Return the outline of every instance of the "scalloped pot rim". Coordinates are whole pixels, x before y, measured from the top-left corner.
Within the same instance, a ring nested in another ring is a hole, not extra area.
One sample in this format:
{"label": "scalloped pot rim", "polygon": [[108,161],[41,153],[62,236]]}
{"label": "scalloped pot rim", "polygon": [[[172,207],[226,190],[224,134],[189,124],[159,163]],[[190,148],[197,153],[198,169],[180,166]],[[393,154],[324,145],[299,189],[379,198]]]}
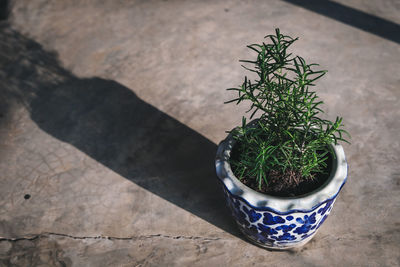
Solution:
{"label": "scalloped pot rim", "polygon": [[266,211],[270,211],[278,214],[283,215],[295,212],[300,212],[304,213],[312,211],[321,205],[336,198],[347,179],[348,167],[342,145],[331,145],[336,157],[333,158],[332,170],[328,179],[321,187],[309,193],[295,197],[280,197],[272,196],[260,193],[248,187],[242,183],[236,178],[231,169],[228,160],[235,141],[231,132],[226,139],[219,144],[215,161],[217,176],[229,193],[234,197],[246,202],[248,205],[257,210]]}

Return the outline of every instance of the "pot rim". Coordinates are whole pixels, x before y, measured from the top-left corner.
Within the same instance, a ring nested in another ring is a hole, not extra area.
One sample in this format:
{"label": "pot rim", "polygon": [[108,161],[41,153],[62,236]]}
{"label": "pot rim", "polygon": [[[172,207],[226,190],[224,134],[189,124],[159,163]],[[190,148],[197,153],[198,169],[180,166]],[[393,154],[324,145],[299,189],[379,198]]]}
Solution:
{"label": "pot rim", "polygon": [[215,160],[216,172],[219,179],[232,196],[246,202],[248,205],[257,210],[271,211],[280,215],[296,212],[300,212],[307,213],[315,209],[324,203],[335,199],[337,195],[347,180],[348,167],[342,145],[329,144],[334,152],[332,168],[329,177],[325,183],[318,188],[306,194],[294,197],[283,197],[267,195],[256,191],[245,185],[236,178],[231,169],[229,162],[230,154],[236,141],[233,137],[232,132],[219,144]]}

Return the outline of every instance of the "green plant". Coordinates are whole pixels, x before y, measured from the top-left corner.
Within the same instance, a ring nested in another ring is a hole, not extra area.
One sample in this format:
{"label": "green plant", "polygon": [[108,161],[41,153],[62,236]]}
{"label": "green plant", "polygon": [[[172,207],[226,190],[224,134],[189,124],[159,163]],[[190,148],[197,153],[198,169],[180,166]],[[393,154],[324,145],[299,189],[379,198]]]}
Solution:
{"label": "green plant", "polygon": [[238,104],[245,100],[249,100],[251,104],[249,111],[251,120],[256,114],[262,113],[252,125],[246,125],[246,120],[244,116],[242,126],[235,129],[233,133],[237,141],[235,147],[236,155],[229,160],[234,172],[239,179],[254,179],[259,190],[273,179],[289,186],[296,186],[302,181],[314,179],[317,173],[323,173],[327,166],[326,162],[330,151],[328,145],[340,141],[347,142],[342,134],[350,135],[342,128],[342,118],[337,117],[334,122],[318,117],[319,113],[324,112],[319,108],[322,103],[314,92],[309,89],[317,79],[321,78],[327,71],[313,69],[319,64],[307,64],[303,58],[288,53],[288,48],[298,39],[283,35],[276,29],[275,35],[267,35],[269,43],[255,44],[246,46],[258,54],[255,60],[240,60],[247,64],[251,64],[253,69],[242,65],[246,70],[256,73],[258,77],[253,82],[245,76],[243,84],[239,87],[226,89],[237,91],[238,97],[225,103],[235,102]]}

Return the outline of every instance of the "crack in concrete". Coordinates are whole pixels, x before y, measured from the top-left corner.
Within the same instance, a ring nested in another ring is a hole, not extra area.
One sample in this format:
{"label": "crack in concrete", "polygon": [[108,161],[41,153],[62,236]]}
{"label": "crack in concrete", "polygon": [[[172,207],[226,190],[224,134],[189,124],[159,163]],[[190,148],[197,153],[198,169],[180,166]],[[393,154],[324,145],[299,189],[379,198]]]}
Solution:
{"label": "crack in concrete", "polygon": [[125,237],[101,236],[103,235],[97,236],[74,236],[66,234],[58,233],[47,232],[45,233],[38,234],[23,236],[25,237],[7,238],[0,237],[0,242],[6,241],[11,242],[16,242],[24,240],[28,240],[31,241],[42,238],[48,238],[52,236],[63,237],[69,238],[77,240],[93,239],[112,240],[142,240],[154,238],[164,238],[176,240],[191,240],[214,241],[222,239],[217,237],[213,238],[209,237],[193,236],[173,236],[161,234],[143,235],[139,236]]}

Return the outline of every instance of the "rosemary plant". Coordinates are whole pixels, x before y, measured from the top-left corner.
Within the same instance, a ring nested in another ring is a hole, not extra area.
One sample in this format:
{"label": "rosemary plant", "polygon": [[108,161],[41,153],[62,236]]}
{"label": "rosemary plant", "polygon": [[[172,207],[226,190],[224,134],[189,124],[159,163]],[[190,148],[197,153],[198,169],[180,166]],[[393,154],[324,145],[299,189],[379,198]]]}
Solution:
{"label": "rosemary plant", "polygon": [[246,120],[243,116],[242,126],[235,129],[233,133],[236,140],[235,155],[231,156],[230,163],[235,174],[240,179],[256,179],[252,183],[260,190],[273,180],[278,181],[284,187],[288,188],[297,186],[300,182],[314,179],[317,173],[323,173],[327,166],[327,159],[330,152],[329,144],[341,141],[347,142],[343,134],[348,134],[342,127],[342,118],[337,117],[334,122],[320,118],[318,115],[323,112],[320,108],[322,103],[315,92],[310,90],[316,80],[322,77],[327,71],[313,69],[319,64],[308,64],[301,56],[293,56],[287,50],[298,38],[282,35],[277,28],[275,34],[266,36],[267,43],[247,45],[248,48],[258,54],[254,60],[240,60],[251,67],[241,65],[247,70],[257,74],[258,78],[252,81],[246,76],[241,86],[227,89],[238,92],[238,97],[225,103],[235,102],[238,104],[247,99],[251,104],[249,111],[251,120],[256,114],[260,114],[259,118],[251,123],[246,125]]}

